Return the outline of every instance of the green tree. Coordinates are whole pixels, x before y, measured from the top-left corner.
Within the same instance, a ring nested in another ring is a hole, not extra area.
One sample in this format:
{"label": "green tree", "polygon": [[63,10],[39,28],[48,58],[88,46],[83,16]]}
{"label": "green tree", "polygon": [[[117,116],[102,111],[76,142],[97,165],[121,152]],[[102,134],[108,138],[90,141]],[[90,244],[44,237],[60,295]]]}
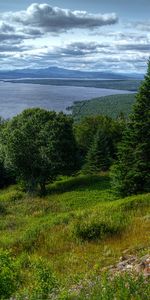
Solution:
{"label": "green tree", "polygon": [[110,154],[111,148],[111,139],[106,129],[100,127],[97,131],[96,136],[95,134],[94,140],[90,147],[86,157],[86,161],[84,166],[83,168],[83,172],[86,173],[92,174],[97,173],[101,171],[107,171],[111,163],[111,152]]}
{"label": "green tree", "polygon": [[42,194],[45,192],[45,186],[47,182],[51,182],[55,179],[57,175],[66,174],[67,172],[71,172],[75,169],[76,147],[75,141],[72,129],[72,120],[62,113],[51,112],[37,108],[35,109],[29,109],[24,111],[19,115],[15,117],[10,121],[7,124],[3,131],[2,139],[2,143],[5,155],[5,165],[12,167],[19,178],[25,182],[27,187],[28,191],[35,191],[38,185],[40,185]]}
{"label": "green tree", "polygon": [[[4,155],[1,143],[0,144],[0,188],[2,188],[10,184],[15,182],[15,178],[13,173],[11,169],[5,167],[4,162]],[[4,121],[0,116],[0,141],[1,139],[2,132],[4,128],[5,127],[6,121]]]}
{"label": "green tree", "polygon": [[111,118],[106,116],[98,115],[99,116],[94,116],[86,117],[79,123],[75,124],[74,129],[75,134],[81,158],[81,164],[85,163],[85,158],[87,158],[87,154],[89,150],[89,145],[92,145],[93,142],[98,129],[99,128],[100,128],[105,131],[105,132],[109,138],[110,142],[109,141],[110,147],[110,154],[113,159],[115,158],[117,150],[117,145],[120,140],[121,140],[123,131],[126,125],[125,120],[120,119],[116,120],[111,119]]}
{"label": "green tree", "polygon": [[123,140],[119,147],[118,154],[118,158],[115,164],[112,169],[112,183],[114,188],[116,192],[124,196],[136,193],[145,192],[150,191],[150,62],[149,60],[147,73],[143,82],[136,97],[136,102],[134,106],[132,115],[130,117],[129,124],[124,136]]}

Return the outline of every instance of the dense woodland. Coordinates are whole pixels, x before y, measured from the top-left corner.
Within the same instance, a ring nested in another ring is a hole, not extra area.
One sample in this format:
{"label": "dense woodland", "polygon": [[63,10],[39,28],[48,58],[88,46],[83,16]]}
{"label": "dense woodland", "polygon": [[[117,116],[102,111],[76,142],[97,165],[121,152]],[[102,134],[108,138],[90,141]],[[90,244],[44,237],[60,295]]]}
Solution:
{"label": "dense woodland", "polygon": [[102,273],[102,268],[112,264],[119,258],[123,250],[134,251],[140,256],[147,254],[149,247],[148,236],[149,224],[148,220],[150,183],[150,63],[149,61],[147,74],[137,94],[131,115],[127,119],[122,113],[115,118],[103,115],[88,116],[75,123],[72,117],[64,114],[47,111],[39,108],[27,109],[10,120],[0,119],[0,228],[1,235],[0,244],[0,299],[57,299],[61,300],[86,299],[115,299],[124,300],[137,299],[148,300],[150,295],[149,285],[142,275],[126,274],[119,274],[110,279],[109,274]]}
{"label": "dense woodland", "polygon": [[38,108],[26,110],[22,113],[9,121],[1,121],[1,188],[13,182],[23,182],[28,192],[34,192],[41,188],[41,192],[44,193],[46,184],[54,181],[59,175],[74,175],[80,172],[83,173],[92,174],[109,170],[116,157],[118,143],[121,141],[124,129],[127,125],[127,121],[121,115],[118,119],[114,120],[106,116],[100,116],[88,117],[79,123],[73,125],[73,120],[69,117],[61,113],[49,112]]}

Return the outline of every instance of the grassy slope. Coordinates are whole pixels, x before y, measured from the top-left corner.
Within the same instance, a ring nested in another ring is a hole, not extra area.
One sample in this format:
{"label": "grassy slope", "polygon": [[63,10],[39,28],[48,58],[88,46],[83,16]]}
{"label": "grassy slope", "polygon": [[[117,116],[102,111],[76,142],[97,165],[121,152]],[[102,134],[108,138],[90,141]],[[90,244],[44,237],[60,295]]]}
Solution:
{"label": "grassy slope", "polygon": [[121,112],[123,112],[126,117],[131,113],[132,105],[134,104],[135,100],[135,94],[125,94],[123,95],[115,95],[102,97],[86,101],[79,101],[75,102],[73,106],[68,109],[72,110],[72,112],[73,118],[77,121],[81,119],[86,116],[96,115],[100,114],[102,115],[106,115],[111,117],[114,118],[118,117]]}
{"label": "grassy slope", "polygon": [[[115,199],[111,192],[110,188],[109,177],[104,176],[68,178],[49,186],[49,195],[42,199],[37,197],[33,199],[17,190],[17,187],[12,187],[0,192],[0,212],[1,216],[0,221],[0,248],[9,249],[19,258],[30,256],[31,260],[37,257],[41,256],[50,261],[53,269],[65,287],[69,287],[83,278],[93,273],[95,268],[99,274],[102,267],[107,266],[117,261],[124,250],[129,248],[129,252],[136,252],[140,255],[147,253],[149,245],[149,240],[148,233],[150,229],[150,223],[148,215],[150,211],[150,194],[134,196],[123,199]],[[123,230],[117,234],[103,236],[102,238],[95,240],[82,240],[77,236],[73,235],[74,230],[80,222],[81,228],[85,233],[85,229],[89,230],[94,226],[103,222],[112,222],[112,226],[117,226],[118,217],[123,216],[120,226],[124,225]],[[23,266],[23,271],[26,275],[23,285],[30,286],[30,268],[25,270]]]}

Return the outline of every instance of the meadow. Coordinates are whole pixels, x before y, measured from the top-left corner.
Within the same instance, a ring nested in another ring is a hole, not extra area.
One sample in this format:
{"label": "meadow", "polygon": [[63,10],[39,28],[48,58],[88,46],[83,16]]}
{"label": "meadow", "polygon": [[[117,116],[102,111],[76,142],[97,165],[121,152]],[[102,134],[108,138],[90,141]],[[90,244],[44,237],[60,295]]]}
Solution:
{"label": "meadow", "polygon": [[[7,291],[12,288],[12,292],[9,296],[15,295],[15,299],[104,299],[126,299],[149,299],[150,291],[148,286],[142,277],[135,277],[128,275],[116,278],[111,282],[107,276],[101,277],[103,268],[113,264],[117,261],[125,250],[130,254],[135,254],[140,257],[148,253],[149,249],[149,241],[150,221],[149,217],[150,209],[150,194],[145,194],[119,199],[112,193],[109,176],[106,172],[99,175],[87,176],[80,175],[76,177],[62,177],[54,183],[47,187],[48,191],[47,195],[42,198],[37,195],[30,196],[23,191],[22,187],[18,185],[9,187],[0,191],[0,255],[3,259],[2,261],[7,276],[1,278],[0,282],[3,286],[7,285]],[[11,274],[13,269],[13,276],[10,281],[8,273]],[[1,290],[1,299],[6,299],[6,292],[4,298]],[[8,265],[8,260],[13,257],[10,265]],[[118,286],[117,290],[118,296],[116,294],[116,286]]]}

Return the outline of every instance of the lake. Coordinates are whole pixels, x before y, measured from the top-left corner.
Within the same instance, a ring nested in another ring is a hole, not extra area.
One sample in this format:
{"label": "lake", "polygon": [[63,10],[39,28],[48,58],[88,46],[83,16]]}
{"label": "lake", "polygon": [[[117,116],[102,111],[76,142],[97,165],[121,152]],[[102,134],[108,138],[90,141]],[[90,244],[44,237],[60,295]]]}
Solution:
{"label": "lake", "polygon": [[106,89],[90,87],[65,86],[44,85],[36,84],[15,83],[4,82],[0,81],[0,115],[4,118],[10,118],[19,113],[25,109],[35,107],[46,108],[44,109],[67,112],[66,108],[72,105],[75,101],[86,100],[98,97],[103,96],[118,94],[126,94],[132,92],[127,91],[110,89]]}

